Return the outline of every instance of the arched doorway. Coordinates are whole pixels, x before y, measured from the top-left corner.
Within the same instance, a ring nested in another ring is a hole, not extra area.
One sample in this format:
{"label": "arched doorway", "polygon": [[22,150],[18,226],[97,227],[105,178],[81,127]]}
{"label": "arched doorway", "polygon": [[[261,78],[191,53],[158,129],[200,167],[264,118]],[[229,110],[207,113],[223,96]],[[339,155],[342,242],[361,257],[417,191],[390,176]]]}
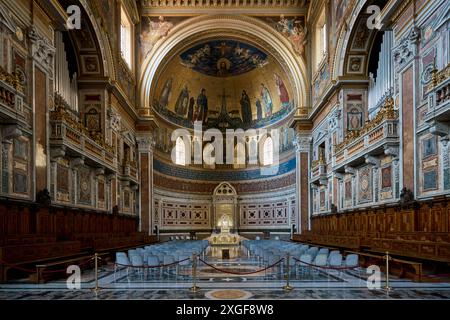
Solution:
{"label": "arched doorway", "polygon": [[230,183],[226,182],[221,182],[215,189],[213,193],[213,207],[214,213],[213,224],[213,229],[217,230],[222,233],[232,233],[238,227],[237,210],[237,194],[235,189]]}

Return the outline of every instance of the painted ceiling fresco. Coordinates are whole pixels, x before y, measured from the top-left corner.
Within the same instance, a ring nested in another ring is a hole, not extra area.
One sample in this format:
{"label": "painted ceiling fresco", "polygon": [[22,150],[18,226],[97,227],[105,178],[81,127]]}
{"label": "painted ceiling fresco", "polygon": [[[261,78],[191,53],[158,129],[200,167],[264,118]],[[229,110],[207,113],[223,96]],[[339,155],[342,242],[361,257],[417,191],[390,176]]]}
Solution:
{"label": "painted ceiling fresco", "polygon": [[216,40],[199,44],[187,50],[180,55],[182,65],[209,76],[226,77],[240,75],[248,72],[256,68],[265,66],[268,62],[266,54],[260,50],[250,45],[232,40]]}

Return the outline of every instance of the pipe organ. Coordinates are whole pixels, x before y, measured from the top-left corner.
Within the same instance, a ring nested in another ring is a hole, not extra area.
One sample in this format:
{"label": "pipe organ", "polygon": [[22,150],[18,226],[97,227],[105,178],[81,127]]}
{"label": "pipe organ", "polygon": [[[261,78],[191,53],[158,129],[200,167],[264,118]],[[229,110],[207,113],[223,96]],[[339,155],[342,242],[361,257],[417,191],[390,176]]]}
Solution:
{"label": "pipe organ", "polygon": [[76,72],[71,75],[69,69],[65,50],[64,45],[63,36],[61,32],[55,32],[55,45],[56,49],[55,60],[55,92],[59,94],[61,97],[69,106],[73,111],[78,112],[78,95],[77,80],[77,76]]}
{"label": "pipe organ", "polygon": [[375,115],[385,99],[393,93],[394,79],[394,70],[393,59],[391,55],[393,44],[393,31],[386,30],[384,33],[379,57],[376,78],[371,72],[369,75],[370,81],[368,95],[369,118],[372,119]]}

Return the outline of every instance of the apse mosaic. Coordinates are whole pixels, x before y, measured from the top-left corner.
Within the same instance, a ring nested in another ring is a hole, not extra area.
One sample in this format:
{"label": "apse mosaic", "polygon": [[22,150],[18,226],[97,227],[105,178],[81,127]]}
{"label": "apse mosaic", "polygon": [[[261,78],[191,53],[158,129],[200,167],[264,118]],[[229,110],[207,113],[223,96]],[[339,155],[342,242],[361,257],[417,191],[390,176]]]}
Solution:
{"label": "apse mosaic", "polygon": [[184,127],[193,128],[194,121],[201,121],[205,127],[224,130],[230,128],[258,128],[275,123],[293,112],[294,106],[291,84],[282,67],[273,57],[250,45],[241,42],[229,40],[215,40],[199,44],[187,50],[178,56],[172,57],[159,74],[155,90],[152,98],[154,110],[161,116],[173,123]]}
{"label": "apse mosaic", "polygon": [[250,71],[256,68],[265,66],[268,62],[266,54],[260,50],[250,45],[232,40],[217,40],[200,44],[182,53],[180,57],[182,65],[204,74],[211,76],[223,77],[240,75]]}

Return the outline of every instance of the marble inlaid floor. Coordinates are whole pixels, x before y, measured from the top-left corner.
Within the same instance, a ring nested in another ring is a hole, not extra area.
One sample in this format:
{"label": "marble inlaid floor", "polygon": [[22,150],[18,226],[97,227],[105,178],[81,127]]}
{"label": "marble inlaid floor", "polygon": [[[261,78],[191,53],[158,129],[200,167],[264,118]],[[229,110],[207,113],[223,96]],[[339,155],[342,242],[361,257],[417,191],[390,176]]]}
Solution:
{"label": "marble inlaid floor", "polygon": [[249,259],[243,252],[240,258],[232,260],[220,260],[206,256],[204,260],[220,270],[217,270],[200,262],[197,275],[197,285],[201,289],[194,294],[189,290],[193,283],[191,267],[180,268],[178,276],[174,268],[142,273],[133,270],[128,273],[124,270],[115,273],[113,264],[102,265],[99,271],[99,285],[102,289],[96,293],[91,290],[95,285],[95,275],[93,270],[83,271],[81,279],[81,289],[68,290],[65,278],[42,284],[34,284],[25,279],[12,281],[0,285],[0,300],[22,299],[31,300],[57,300],[74,299],[78,300],[107,299],[217,299],[223,297],[242,299],[399,299],[450,299],[450,282],[415,282],[390,276],[390,285],[393,290],[389,292],[383,290],[386,281],[385,276],[381,275],[380,289],[368,289],[366,280],[368,276],[365,269],[337,271],[333,270],[323,270],[302,274],[294,272],[290,275],[290,284],[294,290],[286,291],[282,288],[286,283],[284,270],[276,268],[245,275],[223,273],[221,269],[233,273],[246,273],[255,272],[263,268],[253,259]]}

